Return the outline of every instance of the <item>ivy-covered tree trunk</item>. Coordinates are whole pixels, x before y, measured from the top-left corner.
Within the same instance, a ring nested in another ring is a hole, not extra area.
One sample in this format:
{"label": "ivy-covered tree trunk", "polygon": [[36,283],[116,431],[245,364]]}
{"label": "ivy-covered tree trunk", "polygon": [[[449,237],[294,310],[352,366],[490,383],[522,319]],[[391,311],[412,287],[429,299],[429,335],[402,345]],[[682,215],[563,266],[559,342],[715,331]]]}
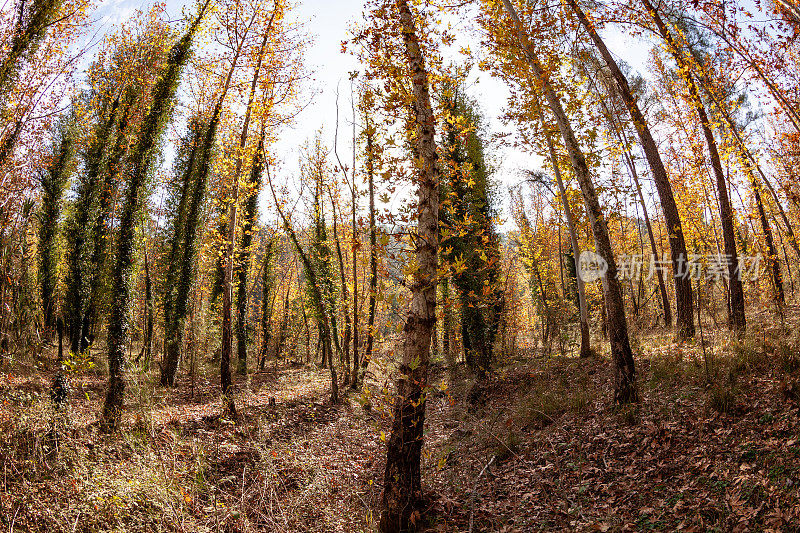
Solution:
{"label": "ivy-covered tree trunk", "polygon": [[108,331],[108,354],[109,374],[107,392],[102,414],[101,428],[107,431],[116,430],[120,425],[124,399],[126,346],[128,329],[128,306],[130,295],[129,279],[133,265],[135,222],[140,203],[140,197],[146,177],[154,161],[159,140],[171,114],[181,72],[190,55],[194,36],[210,0],[206,0],[197,17],[190,25],[183,37],[170,49],[168,59],[154,88],[152,104],[142,123],[125,175],[128,185],[122,210],[116,260],[112,279],[113,289],[111,310]]}
{"label": "ivy-covered tree trunk", "polygon": [[95,328],[103,297],[104,284],[108,278],[104,268],[106,264],[107,252],[111,242],[111,231],[110,227],[114,197],[116,192],[116,185],[118,168],[128,148],[128,126],[131,112],[136,100],[135,90],[128,88],[124,98],[124,107],[117,127],[113,147],[102,160],[98,184],[96,216],[91,224],[91,252],[87,267],[88,300],[82,321],[82,338],[87,338]]}
{"label": "ivy-covered tree trunk", "polygon": [[275,258],[278,253],[278,238],[272,235],[267,242],[267,247],[264,254],[262,272],[261,326],[262,338],[259,353],[259,369],[263,371],[272,336],[272,317],[275,299]]}
{"label": "ivy-covered tree trunk", "polygon": [[105,141],[110,135],[114,126],[120,101],[118,96],[111,105],[106,115],[95,128],[87,153],[85,163],[86,168],[79,184],[78,196],[68,232],[69,250],[66,302],[67,325],[70,333],[70,351],[75,354],[83,352],[87,346],[84,335],[87,303],[90,296],[90,274],[87,269],[91,251],[90,227],[100,186],[100,175],[106,153]]}
{"label": "ivy-covered tree trunk", "polygon": [[160,375],[161,386],[173,386],[183,342],[183,333],[188,304],[189,292],[193,278],[193,258],[195,251],[195,239],[197,218],[205,193],[205,183],[200,183],[197,161],[206,158],[206,142],[208,124],[203,122],[202,117],[194,117],[189,122],[187,137],[179,161],[182,168],[178,202],[172,215],[172,231],[170,249],[166,265],[166,279],[163,308],[164,312],[164,330],[165,354]]}
{"label": "ivy-covered tree trunk", "polygon": [[436,320],[439,224],[439,183],[440,177],[435,136],[435,121],[429,89],[429,78],[419,40],[414,16],[407,0],[397,0],[392,8],[399,20],[405,51],[404,59],[411,77],[414,142],[412,149],[414,155],[417,188],[415,253],[416,257],[416,268],[411,286],[411,302],[403,332],[403,354],[398,381],[391,433],[388,440],[381,513],[379,529],[382,533],[391,533],[421,528],[421,454],[423,442],[430,347],[433,328]]}
{"label": "ivy-covered tree trunk", "polygon": [[295,232],[282,208],[272,183],[268,167],[267,175],[274,202],[280,218],[292,244],[300,257],[307,280],[307,286],[312,305],[317,316],[319,331],[319,340],[322,345],[323,361],[324,368],[327,356],[331,378],[331,400],[333,404],[338,403],[339,399],[338,379],[335,365],[332,360],[331,328],[323,294],[321,288],[319,277],[312,261],[301,245]]}
{"label": "ivy-covered tree trunk", "polygon": [[24,59],[33,55],[46,35],[48,27],[58,19],[64,0],[31,0],[24,11],[18,17],[8,50],[0,65],[0,96],[5,95],[13,84],[13,80]]}
{"label": "ivy-covered tree trunk", "polygon": [[253,237],[258,213],[257,204],[262,179],[264,150],[264,132],[262,127],[262,132],[253,162],[249,179],[248,194],[245,204],[245,211],[243,216],[241,254],[238,269],[237,298],[237,372],[243,375],[247,374],[247,345],[249,330],[247,321],[248,293],[248,275]]}
{"label": "ivy-covered tree trunk", "polygon": [[[244,155],[255,95],[261,64],[272,22],[278,9],[273,9],[272,16],[263,38],[257,65],[251,84],[250,93],[247,105],[238,147],[238,154],[231,184],[231,191],[228,212],[223,284],[222,329],[222,342],[220,364],[220,376],[221,390],[226,411],[232,418],[236,416],[230,367],[233,345],[233,285],[239,194],[239,182],[244,160]],[[233,72],[244,45],[247,30],[245,34],[238,37],[239,42],[226,83],[226,92],[230,82],[230,77]],[[252,20],[255,20],[256,12],[254,12]]]}
{"label": "ivy-covered tree trunk", "polygon": [[59,222],[61,215],[64,189],[75,168],[74,159],[76,149],[75,140],[76,130],[73,116],[58,123],[54,144],[51,163],[42,174],[40,179],[43,191],[39,235],[39,274],[43,312],[43,323],[46,337],[50,338],[55,331],[56,321],[56,294],[58,259],[58,249],[56,241],[58,236]]}

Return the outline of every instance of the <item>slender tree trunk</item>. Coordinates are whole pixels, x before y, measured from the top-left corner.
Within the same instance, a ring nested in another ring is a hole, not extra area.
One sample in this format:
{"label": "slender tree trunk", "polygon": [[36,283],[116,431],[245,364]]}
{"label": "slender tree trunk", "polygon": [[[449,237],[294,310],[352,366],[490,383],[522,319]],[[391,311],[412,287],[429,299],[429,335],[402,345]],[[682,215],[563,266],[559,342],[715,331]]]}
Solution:
{"label": "slender tree trunk", "polygon": [[136,362],[144,361],[145,368],[149,368],[151,357],[152,340],[154,327],[154,305],[152,293],[152,284],[150,272],[149,261],[147,250],[145,249],[144,257],[145,277],[145,314],[144,335],[141,351],[137,357]]}
{"label": "slender tree trunk", "polygon": [[[271,26],[277,10],[273,8],[272,17],[265,32],[256,70],[254,74],[239,143],[236,164],[232,178],[228,214],[223,287],[222,345],[220,363],[220,372],[221,390],[227,413],[232,417],[236,418],[236,410],[233,395],[232,381],[230,367],[233,345],[233,320],[232,316],[233,298],[233,279],[235,256],[239,193],[239,179],[243,164],[244,154],[260,68]],[[240,38],[235,56],[232,62],[232,71],[234,70],[245,39],[243,34]],[[255,11],[250,23],[255,19]]]}
{"label": "slender tree trunk", "polygon": [[698,116],[708,148],[713,170],[716,180],[721,221],[722,225],[725,256],[728,266],[730,295],[729,299],[730,313],[729,327],[733,330],[742,333],[746,328],[745,305],[743,288],[739,273],[738,254],[736,245],[733,214],[729,199],[728,190],[711,124],[701,98],[690,66],[680,47],[658,12],[648,0],[642,0],[643,5],[647,8],[661,36],[667,44],[673,57],[678,65],[679,71],[687,86],[691,104]]}
{"label": "slender tree trunk", "polygon": [[[683,266],[688,259],[682,225],[670,182],[661,157],[646,120],[630,88],[627,80],[593,24],[581,9],[576,0],[566,0],[586,29],[609,69],[616,83],[616,87],[630,114],[651,171],[661,203],[662,209],[669,232],[669,238],[674,274],[684,271]],[[691,280],[684,276],[673,276],[676,296],[677,324],[677,338],[686,339],[693,337],[695,333],[694,325]],[[665,321],[670,325],[670,308],[659,270],[659,274],[664,302]]]}
{"label": "slender tree trunk", "polygon": [[366,168],[368,180],[369,204],[369,224],[370,256],[369,260],[370,270],[369,293],[367,328],[367,337],[364,357],[360,364],[359,379],[353,382],[357,389],[362,387],[369,364],[373,356],[375,332],[375,324],[377,300],[377,253],[378,255],[375,199],[374,176],[375,171],[374,136],[375,130],[367,118],[366,125]]}
{"label": "slender tree trunk", "polygon": [[263,125],[250,174],[248,196],[245,203],[245,214],[243,223],[242,234],[241,256],[238,267],[237,302],[237,354],[238,358],[237,373],[247,375],[247,346],[249,329],[247,321],[247,313],[249,297],[248,290],[248,273],[250,262],[252,242],[258,215],[258,196],[261,186],[263,167],[265,128]]}
{"label": "slender tree trunk", "polygon": [[[343,341],[344,363],[344,376],[343,385],[346,386],[350,385],[351,373],[350,345],[353,325],[351,319],[349,308],[349,293],[346,276],[346,265],[342,251],[338,227],[336,208],[336,199],[331,193],[331,198],[333,214],[333,227],[334,239],[339,266],[342,305],[345,322],[345,328]],[[354,292],[354,302],[358,294]],[[356,361],[353,361],[353,365],[356,366]],[[354,307],[354,317],[356,311]]]}
{"label": "slender tree trunk", "polygon": [[421,456],[426,403],[425,392],[427,385],[431,335],[436,319],[436,282],[438,265],[439,203],[439,174],[435,136],[435,121],[429,91],[429,80],[418,38],[414,16],[406,0],[396,0],[395,6],[399,19],[405,47],[405,57],[411,76],[415,135],[414,157],[418,161],[416,181],[418,186],[416,213],[417,221],[416,256],[417,268],[411,288],[411,304],[404,330],[403,358],[400,368],[391,434],[388,441],[381,516],[379,526],[380,533],[392,533],[418,528],[421,498]]}
{"label": "slender tree trunk", "polygon": [[259,369],[263,370],[272,335],[272,317],[275,299],[275,287],[274,260],[278,243],[277,237],[272,236],[268,241],[263,263],[262,272],[261,327],[262,335],[261,346],[259,352]]}
{"label": "slender tree trunk", "polygon": [[638,401],[635,365],[629,341],[623,298],[616,264],[605,218],[583,154],[571,125],[558,96],[549,81],[522,26],[517,14],[509,0],[503,0],[503,4],[512,20],[538,87],[542,91],[555,118],[571,161],[574,173],[578,180],[583,196],[588,218],[590,222],[597,252],[609,267],[603,279],[609,338],[613,361],[615,379],[614,398],[615,404],[625,404]]}
{"label": "slender tree trunk", "polygon": [[[551,165],[553,166],[560,197],[564,211],[568,229],[573,257],[577,264],[581,253],[577,237],[573,214],[570,207],[552,139],[546,125],[541,108],[537,106],[538,115],[543,129],[550,157]],[[580,318],[580,332],[581,336],[580,357],[587,358],[592,356],[589,325],[588,309],[585,292],[585,285],[582,277],[576,274],[576,280]]]}
{"label": "slender tree trunk", "polygon": [[[353,333],[352,372],[352,376],[351,383],[354,390],[358,390],[359,356],[359,319],[358,264],[358,250],[360,246],[357,221],[357,191],[355,181],[355,152],[354,155],[354,161],[351,199],[352,203],[352,264],[353,286],[353,298],[352,303],[353,315],[352,329]],[[353,140],[355,145],[355,133],[354,131]]]}

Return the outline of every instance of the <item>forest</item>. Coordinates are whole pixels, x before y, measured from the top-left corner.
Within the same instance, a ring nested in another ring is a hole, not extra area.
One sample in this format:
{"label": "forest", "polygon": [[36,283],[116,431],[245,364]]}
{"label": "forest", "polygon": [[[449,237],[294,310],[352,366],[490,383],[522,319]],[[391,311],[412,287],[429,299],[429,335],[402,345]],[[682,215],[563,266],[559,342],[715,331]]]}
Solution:
{"label": "forest", "polygon": [[12,532],[271,532],[800,531],[800,180],[800,7],[795,0],[172,0],[0,0],[0,433],[0,530]]}

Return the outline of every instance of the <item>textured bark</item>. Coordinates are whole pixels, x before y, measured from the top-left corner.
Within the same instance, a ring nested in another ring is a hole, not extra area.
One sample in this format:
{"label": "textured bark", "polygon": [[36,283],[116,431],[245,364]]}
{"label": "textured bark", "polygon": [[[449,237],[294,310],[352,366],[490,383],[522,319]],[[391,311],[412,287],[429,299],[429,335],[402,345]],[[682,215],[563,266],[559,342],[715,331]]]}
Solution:
{"label": "textured bark", "polygon": [[417,203],[416,208],[417,226],[415,242],[417,267],[411,287],[411,303],[404,329],[403,357],[398,380],[391,435],[388,440],[387,455],[379,530],[383,533],[399,532],[423,527],[419,518],[421,499],[421,459],[431,336],[436,319],[436,281],[438,265],[439,203],[439,174],[435,136],[435,121],[429,91],[429,80],[418,38],[413,15],[407,0],[397,0],[394,7],[400,23],[405,49],[405,59],[411,76],[413,123],[416,135],[413,150],[416,162]]}
{"label": "textured bark", "polygon": [[691,67],[683,53],[682,49],[661,17],[649,0],[642,0],[653,20],[660,35],[667,44],[670,52],[677,64],[679,72],[687,86],[691,106],[697,114],[707,145],[717,188],[725,255],[730,262],[728,266],[729,278],[729,328],[741,334],[746,328],[745,305],[743,287],[739,274],[738,255],[735,237],[733,214],[717,145],[709,118],[699,92]]}
{"label": "textured bark", "polygon": [[152,284],[147,251],[145,250],[144,262],[145,270],[145,312],[144,336],[141,350],[136,359],[137,364],[143,360],[145,368],[149,368],[151,357],[151,353],[154,325],[154,305],[152,291]]}
{"label": "textured bark", "polygon": [[[616,87],[630,114],[652,173],[669,233],[669,239],[674,274],[683,271],[682,265],[688,257],[680,218],[670,182],[656,143],[651,133],[647,122],[630,88],[627,80],[592,23],[581,9],[576,0],[566,0],[576,14],[602,56],[616,83]],[[686,277],[673,276],[676,298],[677,324],[677,337],[684,339],[693,337],[695,333],[691,280]],[[669,324],[670,308],[661,279],[662,298],[665,302],[665,321]],[[657,271],[660,279],[661,271]]]}
{"label": "textured bark", "polygon": [[617,275],[617,268],[606,223],[590,173],[583,154],[571,125],[558,96],[548,80],[548,76],[544,71],[513,7],[509,0],[503,0],[503,4],[514,23],[537,86],[542,91],[555,118],[571,161],[571,165],[580,185],[597,252],[609,266],[603,281],[608,332],[612,355],[615,381],[614,394],[614,404],[624,404],[638,401],[638,393],[636,387],[636,371],[629,340],[622,292]]}
{"label": "textured bark", "polygon": [[68,284],[65,300],[67,304],[67,324],[70,334],[70,351],[76,354],[85,350],[87,346],[84,335],[86,315],[85,311],[89,297],[89,282],[90,274],[87,270],[87,264],[89,260],[91,240],[88,238],[93,209],[98,195],[100,173],[105,155],[105,140],[111,134],[116,118],[120,101],[117,97],[112,104],[105,120],[97,125],[87,153],[85,175],[82,177],[74,213],[69,232],[70,250],[68,265]]}
{"label": "textured bark", "polygon": [[277,237],[272,236],[267,242],[267,247],[264,256],[262,270],[261,328],[262,334],[261,346],[259,352],[259,369],[263,371],[272,335],[272,316],[274,308],[275,296],[275,257],[277,252],[278,242]]}
{"label": "textured bark", "polygon": [[76,149],[75,140],[76,132],[74,123],[70,120],[59,125],[57,144],[53,146],[52,161],[41,177],[41,182],[43,191],[38,248],[40,257],[39,266],[40,286],[43,310],[43,323],[46,336],[50,339],[56,328],[56,296],[58,256],[57,238],[59,233],[59,220],[61,216],[64,189],[75,168],[74,157]]}

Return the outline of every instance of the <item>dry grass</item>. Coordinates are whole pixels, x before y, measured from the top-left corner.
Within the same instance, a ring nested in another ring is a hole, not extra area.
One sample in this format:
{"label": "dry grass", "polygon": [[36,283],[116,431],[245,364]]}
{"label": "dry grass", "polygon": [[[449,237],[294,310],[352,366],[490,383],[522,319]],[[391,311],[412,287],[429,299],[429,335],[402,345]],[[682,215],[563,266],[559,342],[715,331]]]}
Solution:
{"label": "dry grass", "polygon": [[[638,363],[643,404],[619,411],[609,404],[611,379],[608,359],[521,359],[500,367],[473,405],[466,401],[472,385],[463,373],[433,369],[423,463],[426,492],[430,495],[429,524],[434,531],[465,531],[474,498],[476,531],[588,530],[600,528],[672,531],[680,525],[719,530],[765,528],[784,529],[800,520],[797,411],[790,388],[800,377],[800,341],[792,332],[754,327],[759,335],[723,343],[724,332],[710,331],[705,351],[699,343],[673,344],[659,331],[651,337],[640,333]],[[132,373],[124,429],[113,437],[98,434],[94,422],[102,400],[104,381],[95,371],[75,374],[67,416],[54,412],[46,392],[50,375],[36,372],[2,376],[0,429],[6,437],[0,445],[0,526],[4,530],[43,532],[77,531],[288,532],[374,531],[383,471],[383,436],[389,431],[387,374],[382,370],[362,395],[351,395],[341,406],[328,405],[328,372],[305,368],[281,367],[277,374],[255,374],[237,383],[240,420],[234,424],[218,418],[221,408],[211,367],[193,383],[183,377],[173,391],[155,387],[155,375]],[[496,460],[479,480],[478,475],[493,456]]]}

